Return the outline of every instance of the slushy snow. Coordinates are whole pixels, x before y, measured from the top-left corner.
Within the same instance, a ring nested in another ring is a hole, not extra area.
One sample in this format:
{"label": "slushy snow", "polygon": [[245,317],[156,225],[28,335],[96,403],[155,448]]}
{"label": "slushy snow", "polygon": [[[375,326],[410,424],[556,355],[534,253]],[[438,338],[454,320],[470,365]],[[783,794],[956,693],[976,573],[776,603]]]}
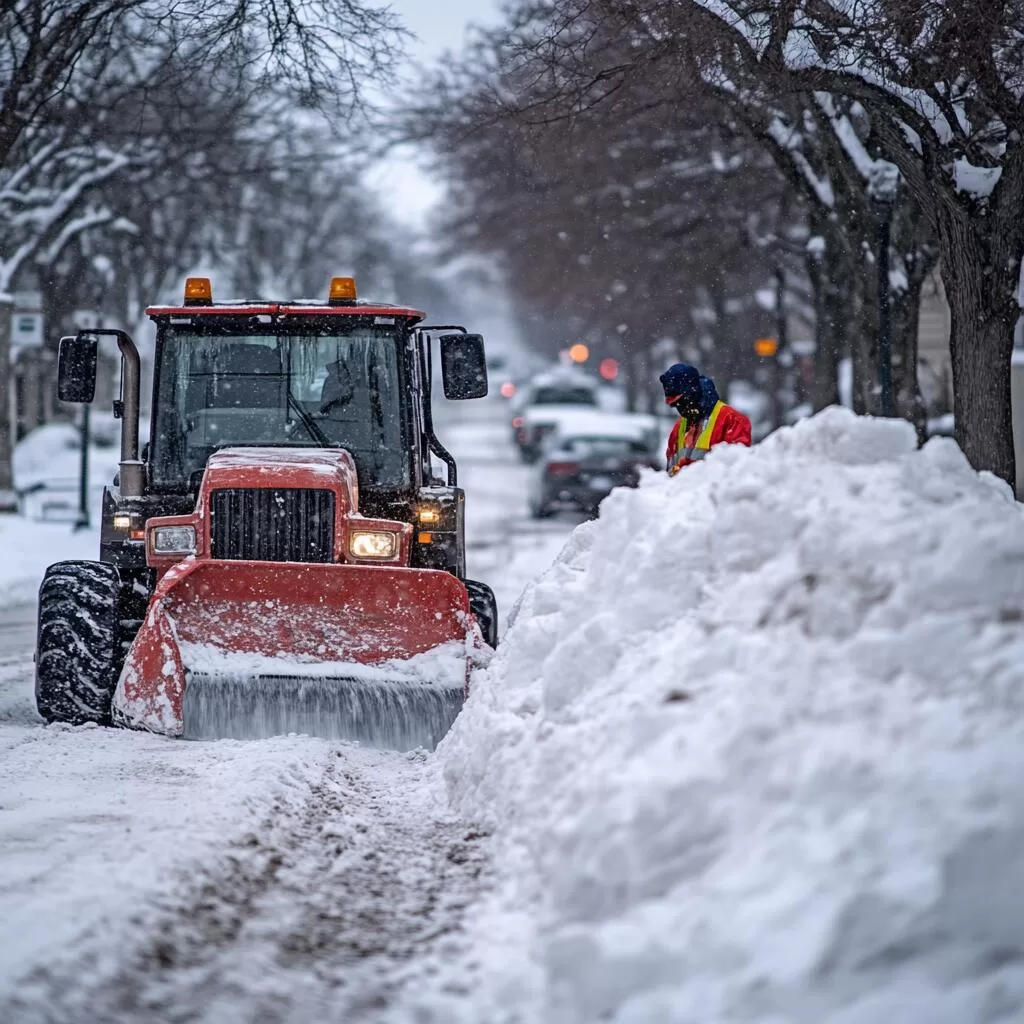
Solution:
{"label": "slushy snow", "polygon": [[704,1024],[741,1021],[855,1024],[953,1024],[1024,1019],[1024,520],[1005,485],[970,468],[955,442],[939,437],[917,451],[912,427],[832,409],[773,435],[755,449],[721,449],[673,479],[649,473],[638,491],[613,491],[596,521],[578,527],[555,564],[525,592],[489,671],[476,678],[465,711],[439,750],[455,811],[495,832],[497,893],[482,941],[493,949],[494,992],[503,984],[526,1019]]}

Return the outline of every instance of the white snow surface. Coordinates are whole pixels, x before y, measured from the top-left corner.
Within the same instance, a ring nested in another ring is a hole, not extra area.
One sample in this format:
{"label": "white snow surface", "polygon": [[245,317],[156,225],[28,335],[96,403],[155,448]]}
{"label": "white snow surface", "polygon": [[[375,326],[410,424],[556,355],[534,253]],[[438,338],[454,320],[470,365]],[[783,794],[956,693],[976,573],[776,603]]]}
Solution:
{"label": "white snow surface", "polygon": [[[181,642],[179,646],[183,663],[191,670],[217,675],[227,675],[255,677],[278,674],[285,670],[290,676],[314,678],[339,674],[339,662],[319,660],[282,651],[275,658],[248,652],[229,651],[216,645]],[[476,653],[466,641],[450,641],[437,647],[404,659],[392,659],[370,664],[363,664],[353,661],[343,663],[346,678],[380,682],[398,679],[410,682],[422,682],[426,685],[459,685],[465,681],[467,656],[473,657]]]}
{"label": "white snow surface", "polygon": [[596,522],[579,525],[554,565],[526,590],[491,667],[475,684],[465,711],[439,749],[454,811],[494,831],[498,885],[494,908],[517,941],[501,963],[507,985],[545,1021],[705,1024],[739,1021],[935,1024],[1024,1019],[1024,519],[1004,484],[971,469],[954,441],[939,437],[917,451],[913,429],[904,422],[865,419],[837,407],[774,434],[754,449],[722,448],[675,478],[648,475],[638,491],[613,491]]}
{"label": "white snow surface", "polygon": [[2,868],[3,942],[0,963],[0,1007],[28,981],[34,969],[43,981],[50,971],[60,974],[60,961],[72,962],[83,955],[99,958],[88,966],[98,973],[112,972],[137,936],[146,932],[164,908],[161,904],[183,888],[186,876],[201,867],[213,874],[241,848],[269,815],[301,803],[335,754],[321,741],[293,739],[269,740],[257,745],[225,740],[212,744],[189,743],[123,731],[53,726],[27,731],[0,726],[0,788],[4,813],[0,821],[0,864]]}
{"label": "white snow surface", "polygon": [[89,530],[74,531],[69,523],[35,522],[19,516],[0,516],[0,613],[7,607],[35,601],[37,592],[46,568],[52,563],[68,559],[94,559],[98,557],[100,544],[98,524]]}

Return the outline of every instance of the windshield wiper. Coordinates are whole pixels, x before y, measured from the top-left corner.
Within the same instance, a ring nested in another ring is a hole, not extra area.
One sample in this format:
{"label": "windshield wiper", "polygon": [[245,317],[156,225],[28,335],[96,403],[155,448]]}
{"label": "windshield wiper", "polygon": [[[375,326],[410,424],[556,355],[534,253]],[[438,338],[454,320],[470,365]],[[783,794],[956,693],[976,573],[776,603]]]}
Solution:
{"label": "windshield wiper", "polygon": [[333,447],[330,440],[305,409],[301,405],[289,389],[287,393],[287,398],[289,406],[296,414],[309,435],[320,447]]}

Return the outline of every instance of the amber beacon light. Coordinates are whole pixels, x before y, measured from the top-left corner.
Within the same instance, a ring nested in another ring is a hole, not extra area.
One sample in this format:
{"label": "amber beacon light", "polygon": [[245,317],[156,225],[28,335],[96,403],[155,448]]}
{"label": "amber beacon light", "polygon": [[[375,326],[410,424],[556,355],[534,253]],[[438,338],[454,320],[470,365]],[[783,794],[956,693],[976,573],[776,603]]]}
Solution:
{"label": "amber beacon light", "polygon": [[351,277],[333,277],[331,281],[329,295],[329,305],[353,304],[356,300],[357,296],[355,279]]}
{"label": "amber beacon light", "polygon": [[212,305],[212,291],[210,279],[201,277],[190,277],[186,279],[184,293],[184,305]]}

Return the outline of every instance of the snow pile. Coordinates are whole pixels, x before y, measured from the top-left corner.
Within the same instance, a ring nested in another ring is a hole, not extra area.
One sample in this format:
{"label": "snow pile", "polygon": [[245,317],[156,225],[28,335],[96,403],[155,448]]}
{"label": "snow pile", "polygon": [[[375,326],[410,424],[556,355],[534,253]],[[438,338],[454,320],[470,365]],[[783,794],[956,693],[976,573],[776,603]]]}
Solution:
{"label": "snow pile", "polygon": [[[673,479],[650,474],[639,491],[614,491],[595,522],[579,527],[555,565],[526,592],[489,672],[478,675],[464,713],[440,749],[452,800],[461,813],[495,830],[510,930],[529,934],[532,962],[517,967],[548,1020],[656,1022],[952,1022],[1021,1019],[1024,1006],[1024,518],[1002,483],[972,471],[953,441],[939,438],[918,452],[910,426],[833,409],[774,435],[754,450],[724,449]],[[529,926],[511,907],[533,900]]]}

